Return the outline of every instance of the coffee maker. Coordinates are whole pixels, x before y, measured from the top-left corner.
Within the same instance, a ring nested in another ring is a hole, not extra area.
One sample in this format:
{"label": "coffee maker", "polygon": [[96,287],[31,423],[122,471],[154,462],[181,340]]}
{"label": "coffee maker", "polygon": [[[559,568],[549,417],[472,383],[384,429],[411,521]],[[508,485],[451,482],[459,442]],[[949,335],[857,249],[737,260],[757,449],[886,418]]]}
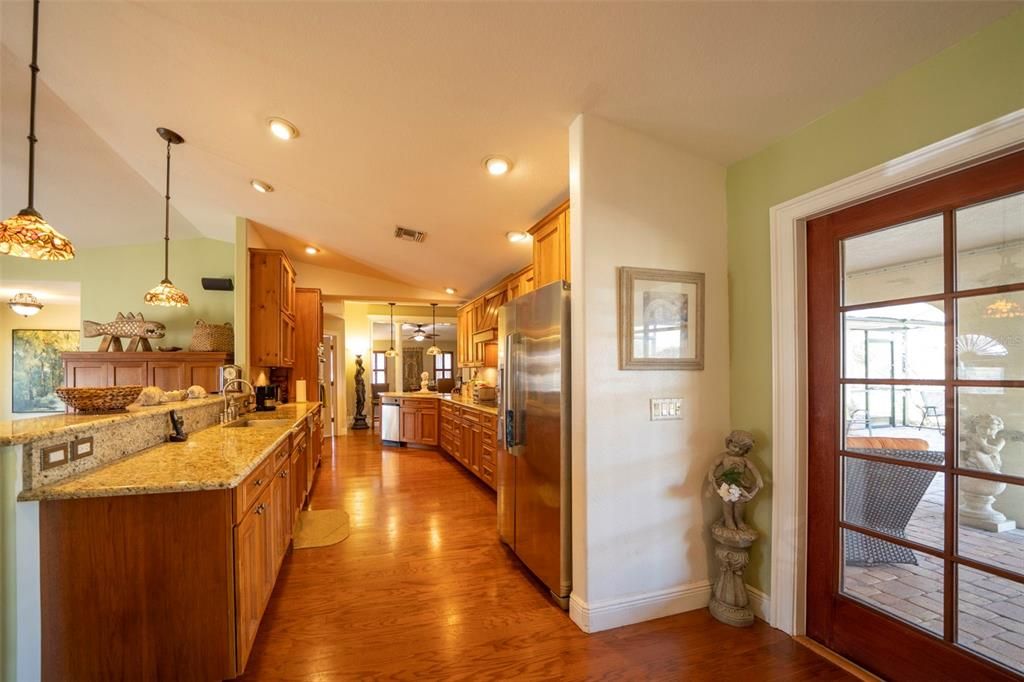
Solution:
{"label": "coffee maker", "polygon": [[256,411],[274,411],[279,403],[279,392],[280,386],[272,384],[271,385],[259,386],[255,386],[256,406]]}

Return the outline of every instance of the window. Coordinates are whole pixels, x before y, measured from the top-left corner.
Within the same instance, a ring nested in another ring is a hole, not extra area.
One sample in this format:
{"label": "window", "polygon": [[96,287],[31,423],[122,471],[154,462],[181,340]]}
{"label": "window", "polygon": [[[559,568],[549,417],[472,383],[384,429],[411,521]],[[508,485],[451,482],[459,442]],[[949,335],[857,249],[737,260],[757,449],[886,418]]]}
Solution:
{"label": "window", "polygon": [[373,351],[372,362],[371,384],[383,384],[387,383],[386,373],[387,361],[384,351]]}
{"label": "window", "polygon": [[442,352],[434,356],[435,360],[435,373],[434,375],[435,381],[441,379],[449,379],[453,378],[453,352]]}

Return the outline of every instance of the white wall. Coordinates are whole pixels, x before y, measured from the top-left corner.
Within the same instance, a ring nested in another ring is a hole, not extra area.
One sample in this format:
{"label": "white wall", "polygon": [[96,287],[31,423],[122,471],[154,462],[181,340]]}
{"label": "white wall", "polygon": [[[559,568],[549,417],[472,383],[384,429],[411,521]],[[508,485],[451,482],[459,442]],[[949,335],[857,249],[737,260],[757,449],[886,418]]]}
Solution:
{"label": "white wall", "polygon": [[[573,592],[569,614],[583,630],[596,631],[707,605],[710,546],[707,530],[720,505],[704,494],[704,475],[730,429],[726,233],[725,170],[651,138],[590,115],[580,115],[570,127],[570,163],[573,373]],[[706,274],[705,365],[704,371],[620,371],[617,367],[616,267],[629,266],[702,272]],[[684,397],[682,421],[649,421],[650,397]]]}

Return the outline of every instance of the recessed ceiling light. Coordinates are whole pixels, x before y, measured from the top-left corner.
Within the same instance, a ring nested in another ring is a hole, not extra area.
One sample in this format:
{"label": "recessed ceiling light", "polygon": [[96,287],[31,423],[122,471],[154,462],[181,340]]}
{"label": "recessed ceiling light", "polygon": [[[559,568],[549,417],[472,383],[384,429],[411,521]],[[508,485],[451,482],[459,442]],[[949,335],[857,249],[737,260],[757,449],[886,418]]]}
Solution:
{"label": "recessed ceiling light", "polygon": [[299,131],[293,124],[286,120],[281,118],[271,118],[268,122],[272,134],[282,140],[290,140],[299,136]]}
{"label": "recessed ceiling light", "polygon": [[520,231],[510,231],[506,233],[506,237],[508,241],[513,243],[522,242],[528,239],[530,235],[528,233]]}
{"label": "recessed ceiling light", "polygon": [[306,247],[305,248],[305,252],[310,255],[315,255],[319,253],[320,251],[319,249],[313,246],[308,246]]}
{"label": "recessed ceiling light", "polygon": [[504,175],[510,171],[512,167],[511,161],[506,158],[499,156],[491,156],[484,159],[484,166],[489,174],[496,176]]}
{"label": "recessed ceiling light", "polygon": [[268,183],[258,179],[252,179],[250,183],[253,189],[261,193],[269,193],[274,191],[274,187]]}
{"label": "recessed ceiling light", "polygon": [[444,289],[445,293],[449,295],[453,295],[455,294],[457,290],[456,289],[451,287],[448,287]]}

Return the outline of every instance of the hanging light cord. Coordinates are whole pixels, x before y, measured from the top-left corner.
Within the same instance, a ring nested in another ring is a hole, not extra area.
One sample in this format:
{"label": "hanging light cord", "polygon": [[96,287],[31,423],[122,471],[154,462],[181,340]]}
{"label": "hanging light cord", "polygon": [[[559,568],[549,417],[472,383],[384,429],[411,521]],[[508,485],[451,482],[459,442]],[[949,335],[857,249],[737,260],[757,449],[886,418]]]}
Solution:
{"label": "hanging light cord", "polygon": [[33,13],[32,61],[30,65],[31,77],[30,106],[30,128],[28,137],[29,145],[29,151],[28,204],[25,212],[34,212],[34,176],[35,146],[37,139],[35,135],[37,76],[39,69],[37,62],[40,0],[35,0]]}
{"label": "hanging light cord", "polygon": [[169,213],[170,191],[170,176],[171,154],[171,143],[168,139],[167,145],[166,168],[165,199],[165,272],[164,280],[169,282]]}

